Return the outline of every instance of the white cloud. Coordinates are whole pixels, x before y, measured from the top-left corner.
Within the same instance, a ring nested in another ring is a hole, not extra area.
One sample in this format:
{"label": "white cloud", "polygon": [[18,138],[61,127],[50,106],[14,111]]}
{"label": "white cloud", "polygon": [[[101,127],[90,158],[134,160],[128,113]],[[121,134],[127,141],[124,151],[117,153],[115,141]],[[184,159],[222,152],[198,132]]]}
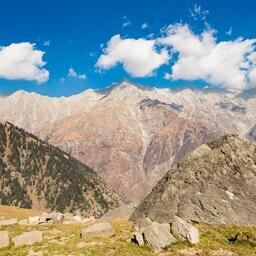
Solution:
{"label": "white cloud", "polygon": [[141,25],[141,29],[143,30],[149,27],[149,24],[146,22]]}
{"label": "white cloud", "polygon": [[119,63],[121,63],[126,71],[126,72],[135,77],[143,77],[153,75],[153,72],[162,65],[168,62],[169,58],[169,55],[166,49],[162,49],[159,53],[155,47],[155,40],[147,40],[142,38],[138,39],[129,38],[123,39],[118,35],[114,35],[107,44],[107,48],[103,49],[103,54],[99,58],[95,66],[101,69],[109,69],[114,67]]}
{"label": "white cloud", "polygon": [[186,24],[177,24],[169,26],[166,30],[166,34],[165,37],[159,39],[158,43],[172,47],[172,52],[177,54],[177,59],[171,69],[170,76],[165,76],[165,78],[190,80],[202,79],[214,85],[218,85],[233,90],[242,90],[250,86],[256,86],[255,72],[256,60],[255,47],[256,39],[246,40],[240,38],[234,41],[226,41],[218,42],[214,35],[215,31],[208,29],[199,35],[195,35]]}
{"label": "white cloud", "polygon": [[78,74],[78,78],[81,80],[84,80],[88,77],[84,74],[80,74],[79,76]]}
{"label": "white cloud", "polygon": [[49,79],[49,72],[42,67],[46,64],[42,59],[45,52],[35,49],[35,45],[28,42],[24,42],[22,43],[14,43],[8,46],[0,46],[0,77],[5,79],[12,80],[30,80],[30,81],[34,80],[39,83],[43,83]]}
{"label": "white cloud", "polygon": [[193,9],[188,10],[190,11],[190,13],[191,17],[195,20],[199,20],[206,21],[207,16],[209,15],[209,11],[207,10],[203,10],[202,7],[196,4],[194,4]]}
{"label": "white cloud", "polygon": [[44,41],[43,45],[46,46],[50,46],[51,42],[50,40],[46,40],[48,41]]}
{"label": "white cloud", "polygon": [[228,31],[227,30],[225,34],[230,36],[231,34],[232,36],[232,28],[231,25]]}
{"label": "white cloud", "polygon": [[132,22],[125,16],[124,15],[123,20],[122,27],[124,28],[130,26],[131,26]]}
{"label": "white cloud", "polygon": [[78,74],[73,68],[69,68],[68,75],[68,77],[77,78],[81,80],[84,80],[88,77],[84,74]]}

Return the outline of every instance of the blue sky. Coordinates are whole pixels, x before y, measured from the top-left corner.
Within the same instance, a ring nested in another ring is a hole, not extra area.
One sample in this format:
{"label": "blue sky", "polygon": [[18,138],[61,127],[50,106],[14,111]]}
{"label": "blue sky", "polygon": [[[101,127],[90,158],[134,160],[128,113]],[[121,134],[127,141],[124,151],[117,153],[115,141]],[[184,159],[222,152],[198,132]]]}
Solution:
{"label": "blue sky", "polygon": [[[88,88],[102,88],[114,82],[127,78],[135,82],[162,87],[173,87],[189,85],[200,86],[210,85],[228,88],[238,88],[241,80],[238,73],[236,82],[229,78],[236,75],[234,65],[230,67],[230,76],[219,80],[220,70],[216,70],[216,66],[204,70],[203,63],[207,60],[213,60],[209,53],[205,58],[197,58],[198,66],[194,72],[199,74],[188,74],[185,69],[191,63],[185,63],[187,55],[179,59],[185,66],[178,70],[171,72],[173,66],[184,52],[185,45],[182,49],[172,43],[160,42],[155,43],[149,54],[157,54],[156,63],[161,51],[168,51],[168,59],[161,59],[161,64],[152,63],[155,68],[149,72],[150,68],[138,74],[135,70],[123,67],[135,63],[136,69],[145,64],[135,59],[125,53],[113,60],[113,56],[124,48],[118,48],[113,44],[114,49],[107,55],[107,44],[113,36],[120,35],[120,42],[132,43],[131,49],[136,48],[138,38],[142,39],[142,43],[164,37],[168,37],[169,30],[162,28],[180,23],[179,28],[174,27],[170,33],[177,35],[187,24],[187,29],[196,37],[207,31],[216,38],[216,46],[219,42],[228,41],[234,42],[238,38],[243,36],[243,40],[256,38],[256,19],[255,15],[256,5],[254,0],[234,1],[153,0],[128,0],[124,1],[108,0],[77,0],[69,1],[31,0],[23,1],[15,0],[1,1],[0,30],[0,44],[3,48],[0,51],[0,93],[10,93],[20,89],[32,91],[51,96],[70,95],[78,93]],[[13,70],[19,63],[12,64],[9,55],[1,55],[1,51],[12,44],[18,44],[22,42],[27,42],[34,45],[34,49],[45,53],[39,58],[47,63],[38,69],[46,69],[50,74],[43,82],[33,78],[22,69],[27,74],[15,73],[7,68],[9,63]],[[252,77],[252,71],[255,66],[255,62],[253,62],[242,78],[247,80],[241,89],[254,86],[254,79],[247,77]],[[100,57],[104,52],[111,64],[102,64],[95,66]],[[253,55],[255,49],[247,49],[254,46],[254,42],[250,42],[246,49],[240,54]],[[194,53],[189,53],[189,58],[195,59]],[[229,69],[229,63],[223,63],[223,67]],[[132,41],[124,41],[129,38]],[[242,73],[244,68],[240,67]],[[168,76],[169,72],[174,74]]]}

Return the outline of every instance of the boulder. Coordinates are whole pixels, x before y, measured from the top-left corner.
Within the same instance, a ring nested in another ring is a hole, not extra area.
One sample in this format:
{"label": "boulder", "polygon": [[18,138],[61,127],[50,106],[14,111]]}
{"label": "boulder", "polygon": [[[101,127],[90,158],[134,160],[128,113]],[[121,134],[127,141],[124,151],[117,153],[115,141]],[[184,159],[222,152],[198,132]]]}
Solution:
{"label": "boulder", "polygon": [[0,220],[0,226],[7,225],[9,225],[18,224],[18,220],[16,219],[3,219],[5,220]]}
{"label": "boulder", "polygon": [[153,221],[161,223],[172,223],[175,216],[179,216],[186,221],[190,223],[222,224],[235,225],[233,224],[243,225],[256,225],[256,189],[255,185],[256,181],[256,144],[252,142],[245,140],[236,135],[226,135],[226,136],[202,146],[198,148],[188,156],[181,161],[172,166],[172,167],[157,184],[151,192],[140,204],[132,215],[130,220],[137,223],[143,218],[148,217]]}
{"label": "boulder", "polygon": [[20,225],[28,225],[28,219],[21,219],[23,220],[19,220],[18,223]]}
{"label": "boulder", "polygon": [[7,231],[0,231],[0,248],[7,247],[9,244],[9,236]]}
{"label": "boulder", "polygon": [[41,242],[43,238],[42,236],[42,232],[40,231],[31,231],[29,232],[25,232],[20,235],[13,238],[12,241],[13,241],[15,246],[30,245],[31,245],[37,242]]}
{"label": "boulder", "polygon": [[35,225],[39,224],[40,216],[32,216],[34,217],[29,217],[28,220],[29,225]]}
{"label": "boulder", "polygon": [[54,223],[62,223],[63,219],[64,219],[64,215],[62,213],[56,212],[52,212],[48,213],[44,212],[40,217],[39,219],[39,223],[48,223],[52,221]]}
{"label": "boulder", "polygon": [[80,236],[83,238],[98,236],[112,236],[114,233],[113,227],[112,227],[111,223],[105,222],[100,222],[102,223],[97,223],[89,226],[82,229],[81,228]]}
{"label": "boulder", "polygon": [[170,225],[167,223],[162,223],[162,224],[155,222],[153,222],[147,226],[144,231],[144,235],[146,242],[150,244],[154,250],[155,252],[159,252],[164,248],[170,245],[176,241],[175,237],[170,233]]}
{"label": "boulder", "polygon": [[144,245],[144,241],[143,234],[140,232],[134,232],[133,235],[132,242],[134,242],[140,246],[143,246]]}
{"label": "boulder", "polygon": [[195,244],[199,242],[199,232],[197,228],[190,224],[185,221],[179,217],[175,215],[174,220],[171,226],[171,230],[174,235],[183,240],[188,240],[191,244]]}
{"label": "boulder", "polygon": [[133,212],[134,212],[135,208],[133,205],[129,204],[125,204],[117,208],[109,210],[108,212],[103,215],[100,219],[102,221],[111,221],[117,219],[129,219]]}

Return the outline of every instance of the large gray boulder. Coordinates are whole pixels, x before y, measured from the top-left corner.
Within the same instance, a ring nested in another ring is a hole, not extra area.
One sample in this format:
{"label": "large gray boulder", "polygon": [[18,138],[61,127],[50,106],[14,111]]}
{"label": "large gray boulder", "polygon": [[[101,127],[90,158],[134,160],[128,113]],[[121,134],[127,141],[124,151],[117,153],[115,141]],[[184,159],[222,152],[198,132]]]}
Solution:
{"label": "large gray boulder", "polygon": [[83,238],[93,237],[102,236],[106,236],[108,237],[113,235],[114,234],[114,230],[111,224],[112,223],[104,222],[100,222],[102,223],[97,223],[84,228],[80,230],[80,236]]}
{"label": "large gray boulder", "polygon": [[9,244],[9,236],[7,231],[0,231],[0,248],[3,248],[8,246]]}
{"label": "large gray boulder", "polygon": [[190,224],[185,221],[177,216],[175,216],[174,219],[173,223],[171,224],[171,228],[172,234],[176,236],[180,239],[184,240],[188,240],[191,244],[195,244],[199,242],[199,232],[197,228]]}
{"label": "large gray boulder", "polygon": [[43,239],[42,232],[40,231],[31,231],[29,232],[25,232],[20,235],[17,236],[12,239],[12,242],[13,240],[15,246],[30,245],[31,245],[37,242],[41,242]]}
{"label": "large gray boulder", "polygon": [[153,222],[145,228],[143,233],[145,238],[146,242],[150,244],[155,252],[159,252],[166,247],[170,245],[176,241],[175,237],[170,233],[170,225],[167,223],[162,223],[162,224],[155,222]]}
{"label": "large gray boulder", "polygon": [[11,225],[18,224],[18,220],[16,219],[2,219],[4,220],[0,220],[0,226],[9,225]]}
{"label": "large gray boulder", "polygon": [[168,171],[151,192],[141,203],[136,209],[130,219],[134,222],[138,222],[145,217],[150,217],[151,221],[156,221],[160,223],[172,223],[174,220],[174,216],[178,216],[190,223],[227,224],[256,224],[256,153],[256,143],[240,138],[236,135],[228,135],[200,147],[190,155],[175,165]]}

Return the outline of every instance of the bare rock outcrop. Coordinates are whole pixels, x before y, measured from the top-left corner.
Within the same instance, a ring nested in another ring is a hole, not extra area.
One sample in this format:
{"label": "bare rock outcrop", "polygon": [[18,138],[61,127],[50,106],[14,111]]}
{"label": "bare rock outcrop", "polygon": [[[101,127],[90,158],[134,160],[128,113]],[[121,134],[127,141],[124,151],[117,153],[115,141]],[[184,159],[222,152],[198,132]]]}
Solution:
{"label": "bare rock outcrop", "polygon": [[183,160],[177,163],[159,182],[152,191],[138,207],[132,215],[131,220],[135,222],[147,217],[154,221],[172,223],[176,215],[189,222],[194,222],[216,224],[256,224],[256,190],[255,186],[256,180],[256,143],[242,139],[236,135],[228,135],[211,142],[199,149]]}

